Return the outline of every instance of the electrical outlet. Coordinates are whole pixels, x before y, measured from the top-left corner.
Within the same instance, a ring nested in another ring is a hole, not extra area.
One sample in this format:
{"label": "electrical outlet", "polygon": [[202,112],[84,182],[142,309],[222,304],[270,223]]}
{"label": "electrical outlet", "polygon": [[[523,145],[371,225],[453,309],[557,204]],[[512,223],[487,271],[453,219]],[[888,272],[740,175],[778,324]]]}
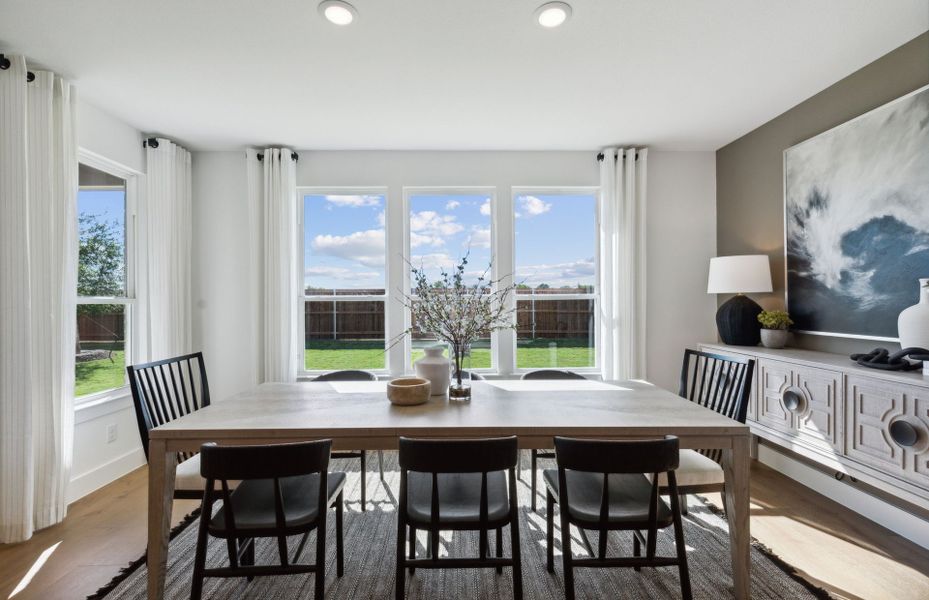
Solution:
{"label": "electrical outlet", "polygon": [[106,431],[107,443],[112,443],[116,441],[118,434],[117,424],[108,424]]}

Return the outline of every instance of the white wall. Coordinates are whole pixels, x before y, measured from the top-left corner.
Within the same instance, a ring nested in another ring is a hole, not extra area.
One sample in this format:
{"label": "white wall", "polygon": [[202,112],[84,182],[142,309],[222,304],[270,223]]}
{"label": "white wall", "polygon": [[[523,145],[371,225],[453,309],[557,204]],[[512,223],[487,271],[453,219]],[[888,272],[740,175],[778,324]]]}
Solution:
{"label": "white wall", "polygon": [[145,173],[145,154],[142,145],[143,136],[141,132],[122,121],[115,118],[93,105],[79,100],[77,107],[77,130],[79,147],[119,163],[137,172]]}
{"label": "white wall", "polygon": [[[69,503],[144,464],[144,456],[139,439],[135,416],[127,390],[122,394],[115,394],[112,399],[78,407],[75,412],[75,423],[72,470],[68,493]],[[79,147],[141,173],[145,171],[142,133],[92,105],[79,100],[77,110]],[[108,428],[115,428],[116,438],[108,442]]]}
{"label": "white wall", "polygon": [[252,303],[249,275],[250,269],[249,223],[245,151],[235,152],[196,152],[192,154],[193,192],[193,325],[192,340],[194,349],[203,351],[210,385],[211,399],[220,400],[257,384],[257,340],[255,336],[257,311]]}
{"label": "white wall", "polygon": [[[704,294],[708,259],[715,254],[715,159],[713,153],[650,152],[648,170],[648,228],[649,306],[648,313],[649,379],[674,391],[683,347],[715,337],[713,325],[714,299]],[[242,328],[253,336],[255,315],[250,299],[248,247],[249,230],[244,153],[196,152],[193,161],[194,195],[194,248],[195,346],[206,353],[213,397],[218,400],[253,385],[256,344],[241,334]],[[599,182],[595,152],[482,152],[300,151],[296,180],[299,186],[386,186],[390,204],[401,203],[404,186],[495,186],[499,202],[509,197],[512,186],[596,186]]]}
{"label": "white wall", "polygon": [[647,199],[647,266],[648,270],[647,311],[647,379],[666,389],[677,392],[683,349],[704,341],[716,339],[715,317],[717,297],[706,293],[709,258],[716,256],[716,209],[715,156],[713,152],[650,152],[648,156]]}

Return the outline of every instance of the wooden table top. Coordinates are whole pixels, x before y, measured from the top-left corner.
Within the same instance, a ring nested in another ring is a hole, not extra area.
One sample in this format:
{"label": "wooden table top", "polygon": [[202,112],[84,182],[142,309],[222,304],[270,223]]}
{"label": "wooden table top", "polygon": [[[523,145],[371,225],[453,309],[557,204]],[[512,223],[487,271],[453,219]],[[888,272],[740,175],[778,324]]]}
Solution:
{"label": "wooden table top", "polygon": [[454,437],[506,435],[534,436],[569,435],[588,436],[625,434],[646,436],[670,433],[685,436],[749,436],[749,427],[643,381],[609,382],[569,380],[492,380],[473,382],[473,398],[468,402],[454,402],[440,396],[423,405],[407,407],[393,406],[386,398],[386,382],[309,382],[264,384],[154,429],[150,437],[171,440],[219,438],[229,440],[263,437],[285,438],[316,437],[350,438],[412,436]]}

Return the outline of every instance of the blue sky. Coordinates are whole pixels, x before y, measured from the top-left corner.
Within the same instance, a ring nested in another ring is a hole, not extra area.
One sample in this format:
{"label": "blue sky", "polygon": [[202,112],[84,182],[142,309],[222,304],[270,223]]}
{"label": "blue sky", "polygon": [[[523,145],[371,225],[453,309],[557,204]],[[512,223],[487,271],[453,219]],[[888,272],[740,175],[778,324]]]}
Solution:
{"label": "blue sky", "polygon": [[78,210],[78,215],[89,214],[96,218],[97,220],[115,224],[124,240],[125,230],[124,224],[125,218],[125,190],[107,190],[79,189],[77,198]]}
{"label": "blue sky", "polygon": [[[385,248],[384,227],[385,197],[378,195],[305,195],[304,199],[305,221],[305,285],[319,288],[366,289],[383,289]],[[520,195],[515,198],[517,279],[533,287],[545,282],[553,287],[595,284],[594,259],[596,248],[596,200],[594,195],[538,195]],[[423,265],[431,279],[437,277],[440,268],[451,269],[470,248],[469,272],[474,278],[491,260],[490,199],[484,195],[423,195],[410,196],[411,261],[416,265]]]}

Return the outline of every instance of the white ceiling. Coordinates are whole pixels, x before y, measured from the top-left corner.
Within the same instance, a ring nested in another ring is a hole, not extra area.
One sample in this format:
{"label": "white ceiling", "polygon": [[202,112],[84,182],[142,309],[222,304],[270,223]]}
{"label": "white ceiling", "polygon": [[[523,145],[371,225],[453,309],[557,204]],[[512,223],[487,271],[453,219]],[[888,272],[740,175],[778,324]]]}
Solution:
{"label": "white ceiling", "polygon": [[24,53],[32,62],[64,73],[78,85],[80,96],[144,131],[173,137],[196,149],[230,149],[269,143],[316,149],[488,149],[509,150],[591,149],[613,143],[641,143],[664,149],[717,149],[928,29],[929,1],[920,0],[572,0],[573,18],[560,29],[546,30],[533,23],[533,10],[545,0],[350,0],[360,13],[355,25],[336,28],[317,15],[318,0],[0,0],[0,51]]}

